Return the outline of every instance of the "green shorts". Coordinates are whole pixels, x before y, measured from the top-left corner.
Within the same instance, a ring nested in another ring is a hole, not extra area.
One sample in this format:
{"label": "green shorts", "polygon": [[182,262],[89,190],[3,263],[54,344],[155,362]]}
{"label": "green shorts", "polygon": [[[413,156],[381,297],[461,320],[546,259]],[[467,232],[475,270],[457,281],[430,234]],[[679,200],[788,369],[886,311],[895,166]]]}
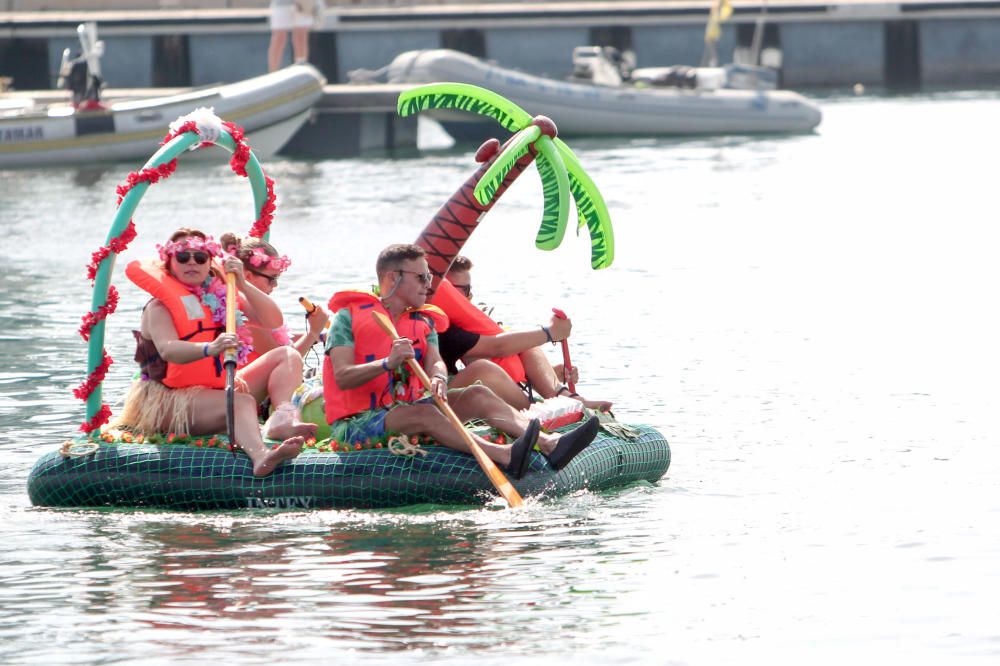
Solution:
{"label": "green shorts", "polygon": [[387,434],[399,434],[397,433],[387,433],[385,429],[385,418],[392,409],[400,405],[433,403],[433,398],[427,397],[411,403],[398,403],[392,407],[383,409],[367,410],[342,419],[338,419],[331,424],[331,436],[334,441],[342,443],[362,443],[369,439],[373,441],[384,439]]}

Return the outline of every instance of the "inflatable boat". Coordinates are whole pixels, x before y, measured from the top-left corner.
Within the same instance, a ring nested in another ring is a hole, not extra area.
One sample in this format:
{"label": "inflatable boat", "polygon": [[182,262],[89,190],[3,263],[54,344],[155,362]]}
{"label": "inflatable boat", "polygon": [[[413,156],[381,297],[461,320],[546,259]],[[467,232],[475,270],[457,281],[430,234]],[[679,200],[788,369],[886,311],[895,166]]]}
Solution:
{"label": "inflatable boat", "polygon": [[145,159],[154,151],[163,135],[163,128],[174,119],[201,107],[211,107],[220,116],[239,124],[250,138],[258,155],[272,156],[288,141],[309,117],[312,107],[321,97],[325,78],[312,66],[300,63],[269,74],[232,83],[175,91],[167,95],[149,89],[147,97],[101,103],[96,99],[82,100],[77,104],[64,103],[46,104],[20,95],[0,104],[0,168],[13,168]]}
{"label": "inflatable boat", "polygon": [[[116,439],[97,442],[80,451],[52,451],[39,458],[28,478],[28,495],[35,506],[64,507],[128,506],[194,510],[279,508],[284,509],[380,508],[419,504],[485,504],[497,500],[496,492],[472,456],[439,446],[425,445],[400,455],[384,447],[334,452],[322,451],[313,446],[266,477],[254,478],[248,457],[230,454],[222,437],[170,443],[129,443]],[[533,452],[528,474],[512,483],[524,497],[552,497],[583,490],[600,491],[637,483],[654,483],[664,475],[671,461],[668,442],[653,428],[638,426],[629,439],[601,431],[595,441],[563,469],[555,473],[540,453]]]}
{"label": "inflatable boat", "polygon": [[[612,85],[546,78],[507,68],[453,50],[435,49],[401,53],[386,67],[385,76],[390,83],[462,82],[492,90],[529,111],[540,110],[558,122],[560,136],[655,135],[681,135],[735,133],[790,133],[811,131],[820,123],[822,115],[818,105],[795,92],[786,90],[663,87],[627,82]],[[482,140],[489,131],[489,124],[481,118],[455,110],[436,110],[431,115],[457,140]]]}
{"label": "inflatable boat", "polygon": [[[84,315],[80,333],[89,342],[88,377],[73,393],[88,405],[80,434],[40,457],[26,482],[29,496],[35,506],[64,507],[132,506],[188,510],[265,508],[298,509],[391,507],[412,504],[484,504],[497,499],[498,485],[474,457],[414,436],[343,444],[327,438],[307,441],[304,452],[261,479],[253,475],[249,458],[232,450],[225,435],[196,437],[161,434],[148,437],[109,429],[110,407],[102,401],[102,383],[112,361],[104,346],[105,319],[116,311],[118,296],[111,282],[116,257],[138,236],[132,215],[147,188],[175,172],[178,157],[195,147],[218,146],[232,152],[231,169],[251,182],[257,216],[249,235],[266,239],[275,211],[273,181],[266,177],[238,127],[202,109],[172,123],[159,151],[118,187],[119,207],[105,245],[94,251],[87,275],[94,285],[91,310]],[[564,143],[553,149],[551,137],[528,123],[525,113],[484,92],[465,85],[410,90],[399,104],[413,109],[460,103],[471,95],[485,95],[512,114],[504,126],[523,125],[520,142],[477,154],[485,164],[455,196],[482,199],[467,212],[478,221],[515,178],[537,157],[543,177],[571,180],[576,203],[592,235],[594,266],[609,265],[614,255],[608,218],[601,196]],[[540,452],[530,452],[528,472],[512,483],[523,496],[556,496],[587,489],[599,491],[641,482],[656,483],[670,466],[670,447],[662,435],[651,427],[623,425],[603,414],[597,439],[559,471],[553,470]],[[447,233],[448,243],[438,243],[429,254],[435,283],[440,285],[450,262],[474,227],[459,217],[437,214],[417,240],[422,244],[433,243]],[[545,244],[559,245],[549,234],[562,235],[567,213],[564,199],[570,190],[565,186],[546,189]],[[567,433],[580,423],[585,411],[579,401],[556,397],[574,406],[552,411],[548,429]],[[463,226],[465,235],[448,232],[452,225]],[[301,412],[323,414],[314,407]],[[478,184],[490,191],[488,196],[479,191]]]}

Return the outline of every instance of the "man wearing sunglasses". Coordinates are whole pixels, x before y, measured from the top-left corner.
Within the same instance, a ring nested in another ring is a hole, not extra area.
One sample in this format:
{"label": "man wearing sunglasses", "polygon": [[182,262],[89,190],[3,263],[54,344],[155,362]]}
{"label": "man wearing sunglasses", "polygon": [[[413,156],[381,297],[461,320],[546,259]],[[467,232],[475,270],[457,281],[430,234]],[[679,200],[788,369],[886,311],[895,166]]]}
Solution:
{"label": "man wearing sunglasses", "polygon": [[[451,376],[450,387],[457,388],[482,382],[518,410],[530,406],[532,392],[544,399],[566,394],[589,408],[607,412],[613,406],[610,401],[589,400],[569,390],[562,382],[575,384],[578,380],[577,368],[572,368],[568,377],[562,365],[552,366],[542,348],[543,344],[561,341],[569,336],[572,326],[569,319],[552,316],[547,325],[522,330],[506,331],[470,303],[472,295],[471,272],[472,260],[460,255],[453,262],[444,281],[430,302],[444,309],[450,320],[450,327],[439,336],[441,354]],[[458,297],[448,291],[452,287],[457,291]]]}
{"label": "man wearing sunglasses", "polygon": [[[438,349],[438,329],[446,330],[448,319],[438,308],[426,305],[432,279],[422,247],[399,243],[382,250],[376,263],[378,293],[338,292],[330,301],[330,310],[336,313],[327,340],[323,379],[326,416],[336,441],[349,443],[381,438],[388,434],[427,435],[446,447],[468,452],[464,440],[435,405],[417,378],[408,370],[407,361],[416,358],[431,379],[430,391],[448,401],[461,420],[479,419],[517,439],[509,446],[495,444],[473,435],[484,452],[517,479],[526,472],[530,451],[536,444],[555,469],[560,469],[595,439],[598,424],[595,417],[572,432],[560,436],[540,432],[538,421],[528,419],[482,384],[448,392],[446,368]],[[378,326],[371,312],[380,312],[393,320],[400,337],[392,341]]]}

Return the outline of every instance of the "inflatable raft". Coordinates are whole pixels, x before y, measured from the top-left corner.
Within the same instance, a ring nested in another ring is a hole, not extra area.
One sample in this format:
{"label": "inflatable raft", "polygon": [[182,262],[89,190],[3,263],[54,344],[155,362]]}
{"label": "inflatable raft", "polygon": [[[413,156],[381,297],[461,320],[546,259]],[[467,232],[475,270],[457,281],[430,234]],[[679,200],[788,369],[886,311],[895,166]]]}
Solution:
{"label": "inflatable raft", "polygon": [[[224,442],[207,443],[215,438],[203,438],[200,443],[129,443],[118,440],[93,444],[92,451],[78,456],[52,451],[38,460],[28,478],[28,492],[33,505],[53,507],[133,506],[193,510],[278,508],[287,509],[364,508],[395,507],[416,504],[485,504],[497,499],[495,490],[472,456],[439,446],[420,446],[424,454],[398,455],[383,447],[332,453],[310,450],[283,464],[268,477],[254,478],[248,457],[229,453]],[[523,496],[558,496],[582,490],[601,491],[641,482],[657,482],[670,464],[670,448],[661,434],[650,427],[638,426],[633,440],[600,431],[596,440],[563,469],[555,473],[540,453],[533,452],[528,474],[513,483]]]}
{"label": "inflatable raft", "polygon": [[[131,216],[147,188],[175,172],[177,157],[194,147],[216,144],[232,153],[231,168],[251,183],[257,216],[249,235],[266,239],[275,209],[273,185],[244,141],[242,129],[202,109],[175,121],[161,147],[141,170],[132,173],[118,189],[119,208],[105,244],[93,253],[87,276],[95,284],[91,310],[84,315],[80,335],[89,342],[87,378],[73,393],[87,405],[82,434],[41,457],[28,475],[28,495],[35,506],[64,507],[134,506],[191,510],[265,508],[371,508],[421,504],[471,504],[495,501],[497,488],[473,457],[411,436],[348,445],[326,439],[310,440],[299,457],[286,461],[267,477],[254,478],[249,457],[231,451],[226,436],[180,437],[172,434],[147,437],[107,429],[111,410],[102,400],[102,384],[112,360],[104,347],[105,319],[115,311],[119,296],[111,283],[115,260],[138,234]],[[534,122],[526,113],[487,91],[452,83],[408,91],[400,100],[401,113],[466,104],[474,96],[486,96],[478,107],[518,134],[500,150],[499,143],[477,154],[483,165],[424,230],[417,242],[426,248],[435,286],[440,285],[449,265],[483,215],[536,156],[547,202],[537,245],[550,250],[560,243],[567,220],[566,198],[573,193],[581,223],[591,234],[593,267],[607,267],[613,258],[613,240],[604,202],[568,147],[554,139],[555,127],[547,118]],[[513,484],[522,495],[552,497],[582,490],[601,491],[640,482],[657,482],[670,466],[670,449],[664,437],[651,427],[621,425],[605,415],[596,440],[557,473],[541,453],[532,452],[528,472]],[[564,413],[548,426],[563,433],[578,426]],[[582,416],[580,403],[563,397],[575,406],[575,420]]]}

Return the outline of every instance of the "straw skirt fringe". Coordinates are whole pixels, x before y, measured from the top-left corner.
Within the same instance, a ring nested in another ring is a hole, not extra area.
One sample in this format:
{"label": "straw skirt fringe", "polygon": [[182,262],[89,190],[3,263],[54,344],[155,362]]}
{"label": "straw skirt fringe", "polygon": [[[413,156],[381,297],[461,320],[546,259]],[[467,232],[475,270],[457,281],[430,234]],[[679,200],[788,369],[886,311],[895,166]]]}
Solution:
{"label": "straw skirt fringe", "polygon": [[110,424],[112,428],[126,429],[138,434],[151,435],[158,433],[174,433],[180,435],[190,435],[194,403],[200,393],[206,389],[202,387],[192,387],[171,389],[156,381],[146,380],[134,381],[125,398],[123,409],[115,420]]}

